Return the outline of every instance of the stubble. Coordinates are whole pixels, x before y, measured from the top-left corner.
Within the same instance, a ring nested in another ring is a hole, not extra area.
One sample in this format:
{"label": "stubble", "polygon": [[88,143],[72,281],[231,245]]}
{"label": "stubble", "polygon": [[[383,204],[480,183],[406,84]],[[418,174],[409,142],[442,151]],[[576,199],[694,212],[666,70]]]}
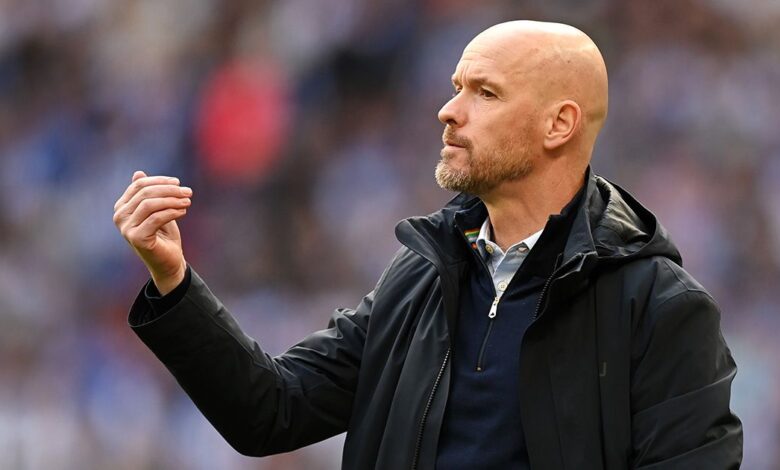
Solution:
{"label": "stubble", "polygon": [[[506,140],[492,148],[486,149],[481,152],[476,152],[469,140],[455,138],[457,145],[463,145],[463,149],[466,153],[466,164],[464,169],[456,169],[449,163],[454,155],[449,155],[445,148],[441,150],[441,159],[435,168],[435,177],[438,185],[444,189],[476,195],[486,194],[503,182],[516,180],[525,177],[531,172],[533,167],[530,157],[530,147],[519,139],[510,141]],[[445,137],[454,138],[448,127],[445,131]]]}

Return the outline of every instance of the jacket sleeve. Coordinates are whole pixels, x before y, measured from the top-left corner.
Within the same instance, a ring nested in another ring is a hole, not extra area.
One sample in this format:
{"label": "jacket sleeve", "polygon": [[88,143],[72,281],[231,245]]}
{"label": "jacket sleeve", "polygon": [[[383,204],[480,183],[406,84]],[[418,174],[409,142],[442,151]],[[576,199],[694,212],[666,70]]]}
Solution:
{"label": "jacket sleeve", "polygon": [[645,326],[635,340],[632,364],[631,397],[632,418],[633,468],[648,470],[697,469],[738,469],[742,458],[742,427],[740,421],[730,410],[730,387],[736,373],[736,365],[720,331],[718,306],[706,292],[689,290],[674,295],[645,315]]}
{"label": "jacket sleeve", "polygon": [[182,300],[161,316],[150,315],[150,306],[142,290],[130,311],[129,322],[133,330],[169,370],[202,413],[226,440],[239,452],[246,455],[260,456],[289,451],[316,442],[345,431],[350,415],[374,292],[367,295],[355,310],[341,309],[335,311],[326,329],[312,334],[280,356],[271,357],[251,338],[245,334],[232,316],[193,269],[190,284]]}

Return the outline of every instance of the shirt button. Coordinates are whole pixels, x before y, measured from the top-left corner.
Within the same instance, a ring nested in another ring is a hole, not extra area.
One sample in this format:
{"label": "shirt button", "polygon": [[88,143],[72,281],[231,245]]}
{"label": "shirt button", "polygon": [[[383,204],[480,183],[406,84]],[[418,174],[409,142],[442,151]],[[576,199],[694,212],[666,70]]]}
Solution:
{"label": "shirt button", "polygon": [[485,249],[489,254],[493,254],[494,250],[492,246],[488,244],[485,245]]}
{"label": "shirt button", "polygon": [[518,247],[518,251],[521,253],[525,253],[529,251],[527,245],[523,244],[519,246]]}
{"label": "shirt button", "polygon": [[509,284],[505,281],[500,281],[498,284],[498,289],[503,292],[504,291],[505,291],[508,285]]}

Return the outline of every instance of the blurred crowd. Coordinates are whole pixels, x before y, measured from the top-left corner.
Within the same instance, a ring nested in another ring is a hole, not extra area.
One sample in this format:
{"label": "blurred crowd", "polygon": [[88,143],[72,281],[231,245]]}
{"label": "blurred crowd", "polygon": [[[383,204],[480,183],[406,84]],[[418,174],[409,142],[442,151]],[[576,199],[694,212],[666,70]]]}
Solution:
{"label": "blurred crowd", "polygon": [[600,45],[610,71],[610,115],[595,152],[593,169],[628,189],[659,216],[682,251],[685,267],[707,287],[722,307],[722,327],[739,367],[731,404],[745,424],[745,469],[780,470],[780,249],[780,3],[757,0],[657,0],[649,3],[612,0],[372,0],[233,0],[0,0],[0,469],[338,469],[343,436],[290,454],[260,459],[241,457],[223,441],[126,325],[126,311],[148,276],[112,223],[113,204],[126,187],[134,170],[177,176],[194,190],[193,205],[181,226],[187,259],[246,328],[270,353],[280,353],[304,335],[325,326],[333,307],[354,305],[373,285],[398,246],[393,229],[399,219],[434,211],[450,198],[433,180],[442,128],[435,115],[452,91],[449,78],[467,41],[491,23],[520,18],[567,22],[584,30]]}

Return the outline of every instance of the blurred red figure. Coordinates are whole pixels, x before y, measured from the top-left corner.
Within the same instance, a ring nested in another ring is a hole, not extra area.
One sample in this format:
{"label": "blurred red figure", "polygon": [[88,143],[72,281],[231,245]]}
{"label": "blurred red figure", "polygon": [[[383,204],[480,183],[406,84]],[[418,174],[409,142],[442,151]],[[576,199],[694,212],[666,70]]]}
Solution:
{"label": "blurred red figure", "polygon": [[229,183],[241,182],[245,184],[258,183],[273,166],[279,156],[288,133],[290,114],[290,107],[283,74],[272,62],[256,62],[235,60],[218,69],[205,86],[200,109],[197,116],[196,138],[204,162],[204,173],[218,182]]}

